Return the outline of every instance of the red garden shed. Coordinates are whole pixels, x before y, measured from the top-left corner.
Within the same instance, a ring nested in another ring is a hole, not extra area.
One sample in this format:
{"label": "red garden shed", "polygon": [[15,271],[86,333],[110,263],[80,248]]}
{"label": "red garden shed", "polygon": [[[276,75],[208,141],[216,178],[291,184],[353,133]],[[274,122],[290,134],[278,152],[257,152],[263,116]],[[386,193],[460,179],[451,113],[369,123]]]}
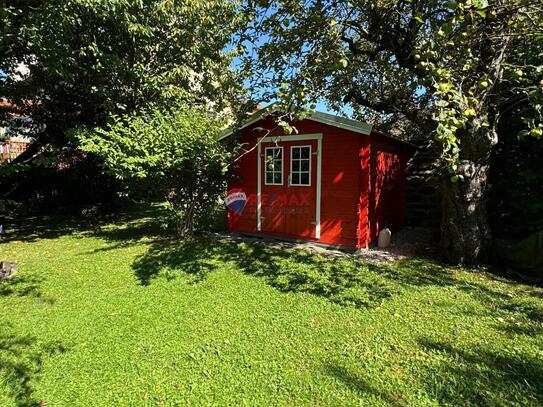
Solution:
{"label": "red garden shed", "polygon": [[[284,239],[309,241],[332,246],[350,248],[364,248],[376,240],[379,231],[386,227],[397,229],[404,223],[406,165],[411,148],[408,144],[373,130],[370,124],[315,111],[309,118],[290,124],[297,129],[297,134],[284,135],[282,128],[278,127],[274,117],[277,113],[271,106],[256,112],[239,130],[239,140],[248,151],[238,162],[229,181],[227,198],[229,231],[247,234],[267,235]],[[220,139],[225,140],[234,134],[228,130]]]}

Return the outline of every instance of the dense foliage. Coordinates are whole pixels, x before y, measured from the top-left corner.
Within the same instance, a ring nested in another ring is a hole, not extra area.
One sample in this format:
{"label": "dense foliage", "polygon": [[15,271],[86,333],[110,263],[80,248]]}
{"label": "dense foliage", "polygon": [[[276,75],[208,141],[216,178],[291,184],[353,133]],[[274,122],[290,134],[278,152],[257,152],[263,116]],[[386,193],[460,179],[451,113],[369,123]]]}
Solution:
{"label": "dense foliage", "polygon": [[543,151],[543,143],[538,139],[531,137],[516,138],[511,136],[519,131],[523,127],[521,116],[515,113],[507,119],[502,121],[499,133],[501,138],[493,152],[492,161],[492,169],[490,178],[491,186],[491,198],[489,204],[490,219],[494,235],[500,238],[525,238],[532,233],[543,230],[543,167],[542,163]]}
{"label": "dense foliage", "polygon": [[[86,194],[78,189],[68,191],[69,185],[83,185],[82,179],[95,179],[97,185],[113,185],[101,173],[100,162],[89,162],[79,155],[76,144],[66,137],[67,131],[76,126],[104,126],[110,115],[130,113],[149,103],[168,106],[173,102],[190,99],[219,111],[226,107],[235,107],[240,84],[230,67],[232,55],[227,49],[240,17],[231,0],[204,1],[196,0],[175,1],[165,0],[16,0],[0,2],[0,96],[12,104],[0,106],[0,127],[7,125],[16,133],[24,132],[36,139],[30,148],[13,163],[0,167],[0,193],[2,197],[27,201],[38,197],[40,202],[57,203],[63,197],[63,205],[77,202],[77,197],[101,195],[99,190]],[[46,172],[47,183],[41,181]]]}
{"label": "dense foliage", "polygon": [[128,111],[142,106],[150,101],[157,103],[185,97],[187,92],[200,101],[211,99],[215,104],[222,105],[236,86],[229,66],[231,59],[225,50],[237,20],[233,3],[226,1],[205,1],[192,0],[180,2],[147,0],[91,0],[49,1],[19,0],[0,7],[0,18],[3,30],[0,40],[0,96],[9,99],[30,116],[38,139],[43,144],[49,143],[62,146],[65,142],[64,130],[78,124],[99,125],[104,123],[108,113]]}
{"label": "dense foliage", "polygon": [[224,182],[229,154],[224,146],[217,142],[220,121],[205,110],[182,106],[167,110],[154,107],[146,108],[137,113],[113,118],[111,124],[105,128],[98,127],[93,130],[82,128],[73,131],[83,151],[97,155],[102,158],[108,171],[125,184],[131,192],[146,190],[154,196],[169,202],[174,217],[177,234],[181,237],[192,234],[198,226],[202,226],[210,217],[220,196],[225,190]]}
{"label": "dense foliage", "polygon": [[399,117],[409,119],[422,133],[435,139],[440,148],[444,162],[443,203],[442,238],[446,254],[452,261],[476,263],[486,258],[491,237],[486,214],[490,152],[497,141],[497,130],[501,113],[515,108],[525,118],[522,134],[541,138],[542,82],[543,9],[541,3],[530,0],[498,0],[490,3],[485,0],[407,0],[360,0],[349,2],[303,0],[269,1],[247,1],[246,11],[252,22],[240,38],[240,48],[249,50],[243,69],[257,73],[255,84],[263,85],[257,89],[265,98],[279,98],[287,107],[311,104],[321,97],[329,100],[331,107],[341,109],[346,102],[358,117],[377,123]]}

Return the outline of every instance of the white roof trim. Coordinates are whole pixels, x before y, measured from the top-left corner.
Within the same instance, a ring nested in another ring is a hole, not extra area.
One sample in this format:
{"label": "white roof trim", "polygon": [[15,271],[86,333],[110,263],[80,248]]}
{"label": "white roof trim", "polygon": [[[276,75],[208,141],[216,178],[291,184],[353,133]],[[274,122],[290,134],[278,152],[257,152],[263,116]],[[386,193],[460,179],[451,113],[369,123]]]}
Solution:
{"label": "white roof trim", "polygon": [[[306,119],[332,126],[367,135],[370,135],[373,127],[371,124],[322,112],[314,112],[311,116]],[[279,110],[272,105],[271,105],[256,112],[244,123],[238,128],[233,128],[231,127],[225,130],[218,140],[222,140],[232,135],[234,131],[243,129],[255,123],[259,120]]]}

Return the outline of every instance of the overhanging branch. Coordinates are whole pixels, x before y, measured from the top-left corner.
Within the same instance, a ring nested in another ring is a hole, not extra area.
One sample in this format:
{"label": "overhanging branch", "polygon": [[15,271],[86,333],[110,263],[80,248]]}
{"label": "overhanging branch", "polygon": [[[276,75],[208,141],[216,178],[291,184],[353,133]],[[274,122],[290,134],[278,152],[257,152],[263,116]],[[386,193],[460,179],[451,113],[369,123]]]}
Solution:
{"label": "overhanging branch", "polygon": [[399,104],[389,100],[385,100],[373,101],[369,99],[359,91],[355,90],[351,90],[343,99],[344,103],[347,103],[353,101],[362,106],[383,113],[392,114],[401,113],[409,120],[418,126],[423,130],[430,131],[434,129],[435,125],[431,117],[423,112],[422,109],[418,109],[404,104]]}

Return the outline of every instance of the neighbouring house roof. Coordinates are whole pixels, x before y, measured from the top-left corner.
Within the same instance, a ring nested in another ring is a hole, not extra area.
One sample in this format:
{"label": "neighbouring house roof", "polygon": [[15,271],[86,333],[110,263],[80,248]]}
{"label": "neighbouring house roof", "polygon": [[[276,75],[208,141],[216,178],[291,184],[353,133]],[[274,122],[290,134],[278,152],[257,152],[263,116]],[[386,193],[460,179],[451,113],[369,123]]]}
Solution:
{"label": "neighbouring house roof", "polygon": [[[10,142],[19,143],[30,143],[33,139],[27,136],[28,130],[23,127],[22,124],[31,121],[31,118],[23,114],[23,106],[32,106],[32,102],[25,102],[21,105],[15,104],[5,99],[0,98],[0,109],[8,112],[7,118],[1,126],[0,124],[0,139],[2,143]],[[10,135],[5,141],[7,131],[10,126],[12,130]]]}
{"label": "neighbouring house roof", "polygon": [[22,105],[18,105],[11,102],[5,99],[1,98],[0,99],[0,108],[7,109],[12,114],[19,114],[22,108],[26,106],[26,107],[34,105],[32,101],[24,101]]}
{"label": "neighbouring house roof", "polygon": [[[12,136],[7,139],[8,140],[1,141],[3,140],[0,140],[0,144],[8,142],[21,143],[28,143],[32,142],[32,139],[28,137],[20,136]],[[0,128],[0,136],[2,136],[6,133],[4,128]]]}
{"label": "neighbouring house roof", "polygon": [[8,101],[4,99],[0,98],[0,107],[14,107],[17,106]]}
{"label": "neighbouring house roof", "polygon": [[[336,127],[367,135],[370,135],[372,130],[372,125],[367,123],[343,117],[321,112],[315,112],[306,119],[314,121]],[[225,129],[219,138],[219,140],[225,139],[233,134],[236,130],[240,130],[249,126],[269,115],[281,111],[272,104],[255,112],[239,127],[232,127]]]}

